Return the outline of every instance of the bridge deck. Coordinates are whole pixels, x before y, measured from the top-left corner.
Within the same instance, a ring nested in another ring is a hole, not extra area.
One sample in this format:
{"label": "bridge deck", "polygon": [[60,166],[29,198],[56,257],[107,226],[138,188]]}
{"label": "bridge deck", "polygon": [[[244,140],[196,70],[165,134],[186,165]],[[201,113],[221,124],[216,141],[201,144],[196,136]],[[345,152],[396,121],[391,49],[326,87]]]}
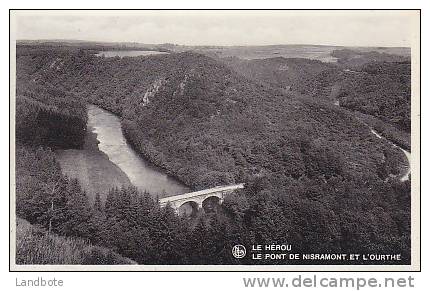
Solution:
{"label": "bridge deck", "polygon": [[181,199],[185,199],[207,194],[220,192],[225,191],[240,189],[244,188],[244,182],[239,184],[224,186],[219,186],[212,188],[202,190],[173,196],[171,196],[159,199],[160,204],[161,203],[166,203],[170,201],[180,200]]}

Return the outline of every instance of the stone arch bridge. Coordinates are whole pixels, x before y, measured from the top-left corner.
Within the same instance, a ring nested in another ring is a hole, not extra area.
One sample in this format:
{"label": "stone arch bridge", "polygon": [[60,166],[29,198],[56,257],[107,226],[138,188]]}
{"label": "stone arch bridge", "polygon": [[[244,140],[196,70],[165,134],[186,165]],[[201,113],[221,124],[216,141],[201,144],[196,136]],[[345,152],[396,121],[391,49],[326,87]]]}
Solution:
{"label": "stone arch bridge", "polygon": [[244,183],[232,185],[224,186],[219,186],[203,190],[172,196],[167,197],[159,199],[160,206],[163,207],[168,204],[177,212],[179,212],[179,208],[184,204],[189,203],[193,204],[198,209],[202,208],[205,201],[209,200],[211,197],[215,197],[218,201],[218,203],[221,203],[226,195],[230,194],[236,190],[244,188]]}

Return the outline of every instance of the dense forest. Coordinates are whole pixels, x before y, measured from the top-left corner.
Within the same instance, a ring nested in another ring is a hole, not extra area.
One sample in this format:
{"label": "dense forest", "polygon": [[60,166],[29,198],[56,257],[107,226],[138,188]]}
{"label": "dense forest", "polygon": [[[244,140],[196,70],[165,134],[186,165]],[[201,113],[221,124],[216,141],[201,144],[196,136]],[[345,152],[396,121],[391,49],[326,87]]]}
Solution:
{"label": "dense forest", "polygon": [[[19,149],[17,157],[17,215],[60,235],[88,239],[92,244],[103,246],[132,259],[141,264],[232,264],[255,263],[249,259],[245,261],[234,259],[231,255],[231,247],[239,242],[247,246],[257,243],[292,243],[296,252],[332,252],[371,253],[381,248],[388,253],[400,253],[406,262],[409,258],[409,214],[407,210],[410,196],[404,196],[408,191],[409,183],[394,182],[389,184],[377,180],[361,182],[332,178],[324,183],[311,179],[291,180],[282,185],[282,191],[268,179],[257,179],[242,192],[228,196],[217,214],[201,212],[190,218],[178,217],[170,207],[161,208],[148,193],[139,193],[135,188],[111,189],[104,204],[97,197],[93,205],[89,205],[88,200],[76,181],[62,177],[52,153],[48,150],[40,148],[35,150]],[[402,207],[392,216],[386,211],[393,206]],[[295,263],[316,263],[296,261]],[[92,261],[99,264],[104,261]],[[376,188],[370,189],[369,184]]]}
{"label": "dense forest", "polygon": [[[248,76],[217,60],[191,52],[147,57],[104,58],[95,56],[92,51],[30,48],[17,47],[17,104],[22,101],[22,109],[17,110],[17,141],[24,143],[17,150],[17,214],[32,223],[40,224],[58,234],[85,238],[95,244],[107,247],[142,264],[239,264],[256,262],[233,259],[230,248],[239,242],[245,245],[258,244],[290,243],[299,252],[402,253],[402,264],[410,261],[410,181],[399,182],[400,167],[406,160],[400,151],[371,134],[368,126],[358,120],[356,114],[305,92],[298,92],[266,81],[276,79],[264,74]],[[148,193],[139,193],[135,188],[111,189],[104,204],[98,198],[92,206],[78,182],[63,176],[50,147],[79,147],[85,132],[86,117],[83,109],[85,102],[94,103],[121,116],[123,129],[128,140],[146,158],[195,189],[226,184],[246,182],[246,189],[228,197],[216,213],[197,213],[192,218],[179,217],[168,207],[161,209]],[[317,80],[321,73],[338,69],[315,61],[287,60],[283,65],[287,72],[291,66],[298,73],[288,77],[292,87],[307,76]],[[41,128],[30,137],[25,131],[34,121]],[[29,110],[26,102],[34,102],[36,110]],[[31,174],[35,167],[40,167],[37,175]],[[49,122],[53,120],[68,120],[68,122]],[[63,135],[54,134],[58,129]]]}
{"label": "dense forest", "polygon": [[283,89],[291,90],[333,103],[337,103],[342,107],[378,118],[388,126],[393,125],[398,129],[400,135],[404,132],[410,132],[410,126],[411,66],[409,57],[376,52],[362,52],[345,49],[343,50],[336,50],[331,54],[338,59],[338,63],[326,63],[316,60],[279,58],[274,58],[258,60],[244,60],[237,58],[225,58],[221,60],[240,73],[249,78]]}
{"label": "dense forest", "polygon": [[36,265],[44,264],[51,265],[98,265],[102,264],[117,265],[137,264],[137,263],[114,252],[110,249],[90,244],[89,241],[81,238],[61,236],[48,231],[42,227],[29,224],[28,222],[18,217],[16,229],[16,264],[21,265],[29,264]]}
{"label": "dense forest", "polygon": [[19,55],[17,63],[16,110],[16,131],[17,139],[22,142],[34,145],[43,145],[53,147],[69,147],[73,148],[82,146],[85,136],[87,117],[85,101],[76,96],[53,85],[43,79],[39,79],[37,73],[40,68],[32,61],[39,53],[44,59],[47,55],[37,51],[36,55]]}

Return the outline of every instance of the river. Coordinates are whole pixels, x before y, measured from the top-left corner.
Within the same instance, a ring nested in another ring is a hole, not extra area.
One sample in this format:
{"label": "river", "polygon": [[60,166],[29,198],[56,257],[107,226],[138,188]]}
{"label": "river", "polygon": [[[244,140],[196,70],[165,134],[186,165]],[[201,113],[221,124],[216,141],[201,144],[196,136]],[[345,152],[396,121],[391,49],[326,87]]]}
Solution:
{"label": "river", "polygon": [[120,119],[115,115],[94,105],[88,105],[88,123],[97,137],[99,150],[103,152],[108,156],[110,161],[117,165],[128,177],[133,185],[134,185],[142,191],[147,191],[153,195],[159,195],[159,197],[169,196],[188,192],[191,190],[176,179],[164,173],[163,169],[157,167],[144,160],[127,142],[122,133]]}
{"label": "river", "polygon": [[[148,192],[154,197],[158,196],[160,198],[190,192],[191,190],[178,180],[166,174],[164,170],[151,164],[140,156],[127,142],[122,132],[120,118],[113,114],[95,105],[88,105],[88,134],[86,145],[83,150],[75,150],[77,149],[57,151],[57,158],[61,165],[63,172],[69,176],[79,179],[84,188],[92,192],[106,192],[111,187],[116,186],[127,185],[127,181],[137,187],[139,190]],[[392,145],[402,150],[406,156],[409,163],[409,168],[399,177],[403,182],[409,178],[410,168],[410,153],[401,148],[393,144]],[[379,138],[383,137],[371,128],[371,132]]]}
{"label": "river", "polygon": [[377,132],[373,129],[370,128],[372,134],[373,134],[379,138],[380,139],[384,139],[390,143],[393,146],[401,150],[405,155],[408,162],[408,167],[406,171],[400,176],[400,181],[404,182],[405,181],[409,180],[409,176],[411,172],[411,153],[407,151],[399,146],[390,141],[382,136]]}
{"label": "river", "polygon": [[155,166],[144,160],[127,142],[122,133],[120,119],[113,114],[94,105],[88,105],[88,119],[87,132],[84,145],[82,149],[65,149],[56,151],[56,158],[60,165],[63,173],[69,177],[78,179],[81,185],[87,192],[92,201],[98,192],[104,201],[110,188],[134,185],[140,190],[149,192],[154,197],[158,196],[160,198],[190,192],[191,190],[173,177],[167,175],[162,169]]}

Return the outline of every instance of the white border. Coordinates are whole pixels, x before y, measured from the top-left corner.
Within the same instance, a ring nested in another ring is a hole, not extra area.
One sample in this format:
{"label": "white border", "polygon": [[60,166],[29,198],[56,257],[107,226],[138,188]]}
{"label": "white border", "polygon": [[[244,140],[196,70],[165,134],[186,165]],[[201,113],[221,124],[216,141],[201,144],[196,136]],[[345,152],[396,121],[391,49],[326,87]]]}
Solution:
{"label": "white border", "polygon": [[[48,265],[40,266],[28,265],[24,266],[15,264],[15,231],[11,231],[10,243],[11,245],[10,262],[11,270],[18,271],[137,271],[298,271],[320,271],[322,267],[326,271],[417,271],[420,267],[420,207],[419,176],[420,170],[419,159],[420,161],[419,134],[420,130],[419,126],[420,110],[419,97],[420,89],[420,70],[419,17],[414,17],[415,27],[412,32],[415,40],[412,44],[411,50],[412,54],[412,110],[411,114],[412,120],[412,191],[411,196],[412,232],[411,236],[412,254],[412,260],[411,265],[406,266],[386,265],[251,265],[181,265],[177,266],[173,265],[148,265],[106,266]],[[14,121],[15,63],[15,43],[14,22],[17,15],[28,13],[34,14],[34,11],[13,11],[11,14],[10,57],[11,71],[10,69],[11,103],[11,120]],[[11,188],[10,207],[11,216],[10,221],[10,229],[15,230],[15,224],[14,163],[12,158],[10,171],[11,177],[10,183]],[[11,121],[11,134],[10,138],[11,156],[15,156],[14,149],[14,125]],[[55,11],[44,11],[43,13],[58,13]],[[111,14],[116,12],[110,11],[106,14]],[[71,13],[82,13],[81,11]],[[95,12],[91,10],[91,15]]]}

